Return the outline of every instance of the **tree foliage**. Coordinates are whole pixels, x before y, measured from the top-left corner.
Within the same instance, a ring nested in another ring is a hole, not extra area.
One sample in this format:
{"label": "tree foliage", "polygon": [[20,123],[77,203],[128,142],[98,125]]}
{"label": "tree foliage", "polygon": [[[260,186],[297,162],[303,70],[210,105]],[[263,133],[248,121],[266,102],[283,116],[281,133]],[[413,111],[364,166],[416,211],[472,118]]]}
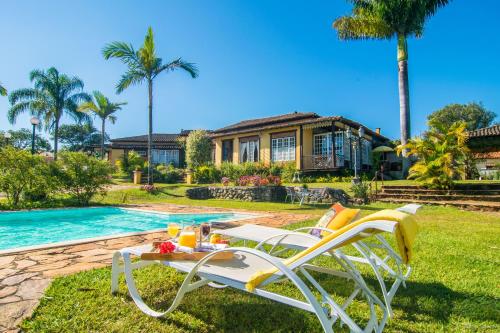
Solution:
{"label": "tree foliage", "polygon": [[87,205],[92,197],[97,194],[105,195],[107,186],[111,183],[111,178],[112,168],[107,161],[100,160],[81,152],[62,152],[58,162],[59,168],[59,177],[61,184],[65,191],[73,197],[81,205]]}
{"label": "tree foliage", "polygon": [[452,187],[455,179],[463,177],[465,173],[465,162],[469,151],[466,145],[467,137],[466,124],[462,122],[456,122],[450,127],[439,125],[431,128],[424,136],[415,138],[410,140],[407,145],[397,147],[398,155],[404,149],[408,150],[409,156],[415,155],[419,160],[409,169],[409,179],[414,179],[426,187],[444,189]]}
{"label": "tree foliage", "polygon": [[151,148],[153,129],[153,82],[156,77],[163,72],[171,72],[179,69],[185,71],[193,78],[198,77],[198,70],[195,64],[183,61],[180,57],[164,64],[162,58],[157,56],[154,39],[153,30],[149,27],[142,46],[137,51],[130,43],[120,42],[113,42],[108,44],[103,48],[102,52],[105,59],[116,58],[120,60],[127,66],[127,70],[122,76],[116,86],[117,93],[120,93],[132,85],[137,85],[146,82],[148,85],[148,95],[149,99],[148,108],[148,138],[148,185],[153,183],[152,177],[153,173],[152,164],[152,146]]}
{"label": "tree foliage", "polygon": [[186,162],[189,168],[194,169],[198,168],[200,166],[208,164],[211,162],[212,146],[211,140],[208,134],[205,130],[195,130],[190,132],[186,140]]}
{"label": "tree foliage", "polygon": [[18,206],[22,200],[45,199],[50,192],[55,188],[55,182],[52,176],[50,167],[41,156],[33,155],[27,151],[8,146],[0,149],[0,191],[6,194],[8,203],[14,207]]}
{"label": "tree foliage", "polygon": [[[18,149],[26,149],[31,150],[32,140],[32,133],[29,129],[24,128],[17,130],[10,130],[11,138],[7,140],[5,137],[5,132],[0,132],[0,147],[4,147],[8,144]],[[35,134],[35,152],[49,151],[51,150],[51,146],[48,140],[47,140],[38,134]]]}
{"label": "tree foliage", "polygon": [[0,81],[0,95],[2,96],[6,96],[7,94],[7,90],[1,83]]}
{"label": "tree foliage", "polygon": [[65,124],[60,126],[59,131],[59,140],[66,150],[73,151],[80,151],[89,146],[94,145],[99,145],[101,140],[101,136],[95,127],[88,123],[82,124]]}
{"label": "tree foliage", "polygon": [[82,103],[78,108],[78,111],[88,113],[97,117],[101,119],[101,156],[103,159],[105,155],[104,153],[105,149],[104,146],[106,140],[106,136],[105,127],[106,120],[109,120],[113,125],[116,121],[116,117],[115,113],[123,108],[121,106],[128,104],[123,102],[117,103],[112,102],[99,91],[93,91],[93,99],[90,101]]}
{"label": "tree foliage", "polygon": [[443,126],[446,128],[450,128],[455,122],[464,122],[468,131],[476,130],[477,129],[491,126],[497,116],[495,112],[487,110],[482,103],[477,103],[474,102],[466,104],[450,104],[441,109],[434,112],[427,117],[430,127]]}
{"label": "tree foliage", "polygon": [[84,101],[90,100],[90,96],[83,92],[84,82],[77,77],[71,77],[61,73],[53,67],[45,71],[41,70],[33,70],[30,74],[30,80],[33,84],[33,88],[29,88],[19,89],[11,92],[9,96],[11,107],[8,112],[8,118],[11,123],[15,123],[16,118],[21,114],[28,111],[42,119],[46,130],[54,133],[54,158],[57,159],[58,145],[59,124],[62,116],[66,114],[78,122],[88,120],[88,116],[82,113],[77,111],[78,104]]}

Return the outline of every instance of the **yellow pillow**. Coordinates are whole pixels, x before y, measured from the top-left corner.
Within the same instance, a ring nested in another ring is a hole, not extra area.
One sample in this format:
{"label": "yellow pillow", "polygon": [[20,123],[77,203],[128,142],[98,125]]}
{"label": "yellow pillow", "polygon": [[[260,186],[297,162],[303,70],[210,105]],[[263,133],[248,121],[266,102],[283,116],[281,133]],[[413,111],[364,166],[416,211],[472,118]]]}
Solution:
{"label": "yellow pillow", "polygon": [[[339,229],[343,227],[352,221],[359,215],[361,209],[357,209],[345,208],[337,214],[327,225],[326,228],[330,229],[334,231]],[[321,234],[323,237],[328,235],[331,233],[325,232],[327,231],[322,231]]]}

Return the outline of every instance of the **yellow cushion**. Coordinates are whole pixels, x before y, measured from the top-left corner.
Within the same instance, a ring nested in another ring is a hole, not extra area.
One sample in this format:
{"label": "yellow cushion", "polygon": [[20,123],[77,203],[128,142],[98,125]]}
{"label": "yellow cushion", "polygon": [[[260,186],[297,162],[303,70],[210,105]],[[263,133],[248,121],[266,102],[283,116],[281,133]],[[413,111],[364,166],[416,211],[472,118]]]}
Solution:
{"label": "yellow cushion", "polygon": [[[334,231],[339,229],[343,227],[352,221],[354,221],[357,216],[359,215],[360,211],[359,209],[343,208],[343,210],[338,213],[325,227]],[[331,233],[324,231],[322,231],[321,236],[326,236]]]}
{"label": "yellow cushion", "polygon": [[[283,264],[287,266],[302,258],[322,246],[344,233],[361,224],[370,221],[391,221],[398,222],[395,232],[396,240],[398,244],[398,248],[405,264],[412,258],[412,248],[418,228],[416,222],[412,216],[399,211],[391,210],[382,210],[351,223],[348,223],[339,229],[326,236],[314,245],[283,261]],[[252,292],[258,286],[274,274],[278,272],[278,268],[271,268],[265,271],[259,271],[255,273],[250,277],[245,286],[248,292]],[[339,248],[351,243],[370,236],[370,234],[365,232],[364,235],[358,235],[349,239],[342,243],[334,247]],[[373,230],[372,234],[380,233],[380,230]],[[343,215],[352,215],[352,213],[347,212]]]}

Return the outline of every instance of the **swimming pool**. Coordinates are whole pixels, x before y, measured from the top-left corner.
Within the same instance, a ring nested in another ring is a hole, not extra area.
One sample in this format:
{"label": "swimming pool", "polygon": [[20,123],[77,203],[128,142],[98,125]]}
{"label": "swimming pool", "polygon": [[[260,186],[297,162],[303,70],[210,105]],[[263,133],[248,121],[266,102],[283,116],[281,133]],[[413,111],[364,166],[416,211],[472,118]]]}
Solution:
{"label": "swimming pool", "polygon": [[138,210],[112,207],[98,207],[94,208],[59,209],[13,212],[0,212],[0,251],[15,248],[70,241],[106,236],[119,235],[141,232],[166,228],[167,224],[173,222],[180,224],[199,224],[205,222],[225,222],[243,219],[256,216],[250,214],[228,213],[180,214],[173,214],[150,212]]}

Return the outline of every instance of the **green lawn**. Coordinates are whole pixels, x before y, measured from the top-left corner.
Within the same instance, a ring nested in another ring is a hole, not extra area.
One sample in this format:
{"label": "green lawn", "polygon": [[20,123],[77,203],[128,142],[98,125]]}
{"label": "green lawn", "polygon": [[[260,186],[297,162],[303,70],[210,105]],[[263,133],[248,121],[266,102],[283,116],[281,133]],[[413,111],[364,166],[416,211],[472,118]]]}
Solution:
{"label": "green lawn", "polygon": [[[500,332],[500,290],[498,282],[500,262],[498,255],[500,235],[500,213],[467,212],[445,207],[425,207],[419,214],[420,231],[415,248],[414,270],[406,289],[401,288],[393,303],[394,317],[387,325],[385,332]],[[117,296],[110,296],[110,268],[105,268],[56,279],[49,288],[32,318],[23,322],[22,328],[29,332],[316,332],[321,330],[314,315],[237,291],[226,289],[220,290],[204,287],[188,295],[174,313],[162,319],[155,319],[140,313],[128,295],[122,278],[120,292]],[[183,275],[165,267],[155,266],[135,272],[140,291],[148,303],[158,309],[167,309],[183,279]],[[111,194],[103,201],[109,203],[119,201],[120,196],[127,192],[129,202],[165,202],[186,203],[188,199],[182,198],[183,187],[168,186],[167,194],[161,194],[153,198],[136,190],[129,190]],[[319,208],[300,208],[287,204],[254,203],[250,204],[228,201],[208,200],[192,203],[214,206],[267,210],[277,210],[321,213]],[[339,299],[346,296],[348,282],[317,275],[318,279]],[[294,297],[298,292],[288,283],[281,283],[271,287]],[[367,308],[361,302],[356,302],[351,314],[356,319],[363,318]],[[373,204],[363,208],[363,214],[394,205]],[[369,271],[363,270],[364,274],[369,283],[375,283]],[[336,330],[344,332],[345,328],[335,326]],[[301,224],[311,225],[315,221],[311,220]]]}

